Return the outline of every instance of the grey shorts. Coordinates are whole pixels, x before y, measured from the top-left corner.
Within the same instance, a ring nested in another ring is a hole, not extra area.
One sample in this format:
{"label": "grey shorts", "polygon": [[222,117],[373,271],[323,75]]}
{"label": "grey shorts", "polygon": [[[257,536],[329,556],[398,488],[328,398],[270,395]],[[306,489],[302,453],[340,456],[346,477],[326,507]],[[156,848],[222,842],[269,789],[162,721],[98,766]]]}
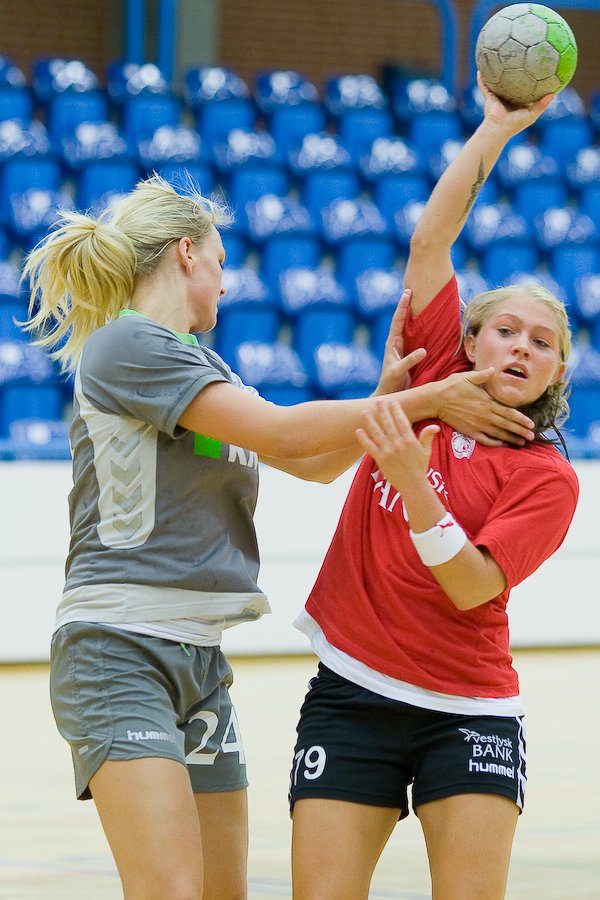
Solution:
{"label": "grey shorts", "polygon": [[77,798],[90,799],[89,781],[105,760],[128,760],[146,757],[161,757],[175,760],[187,766],[194,793],[238,790],[247,786],[245,759],[236,715],[228,692],[233,679],[230,666],[218,647],[195,647],[92,623],[70,623],[60,628],[52,639],[50,685],[52,707],[59,731],[71,747]]}

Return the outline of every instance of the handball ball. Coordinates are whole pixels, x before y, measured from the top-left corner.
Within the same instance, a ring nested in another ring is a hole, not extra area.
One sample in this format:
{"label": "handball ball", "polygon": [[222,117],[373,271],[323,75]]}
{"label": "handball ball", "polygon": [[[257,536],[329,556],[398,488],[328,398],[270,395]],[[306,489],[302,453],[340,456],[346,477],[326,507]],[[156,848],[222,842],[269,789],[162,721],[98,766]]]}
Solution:
{"label": "handball ball", "polygon": [[574,74],[577,62],[577,46],[571,29],[565,20],[555,11],[545,6],[534,3],[519,3],[502,8],[485,23],[478,37],[475,54],[477,67],[486,86],[504,100],[516,106],[525,106],[533,103],[545,95],[551,93],[557,93],[568,84]]}

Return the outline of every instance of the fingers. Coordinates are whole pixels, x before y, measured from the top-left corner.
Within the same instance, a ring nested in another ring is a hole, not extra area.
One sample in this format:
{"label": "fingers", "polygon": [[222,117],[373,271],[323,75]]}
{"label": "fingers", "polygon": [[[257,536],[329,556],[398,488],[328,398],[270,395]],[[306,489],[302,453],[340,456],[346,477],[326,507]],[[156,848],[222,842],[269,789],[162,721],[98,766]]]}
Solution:
{"label": "fingers", "polygon": [[486,383],[491,380],[495,371],[493,367],[488,367],[487,369],[481,370],[473,370],[466,375],[466,381],[477,386]]}
{"label": "fingers", "polygon": [[419,348],[413,351],[405,357],[401,357],[394,347],[394,355],[395,355],[401,370],[399,374],[404,376],[415,365],[421,362],[426,357],[426,352],[424,348]]}

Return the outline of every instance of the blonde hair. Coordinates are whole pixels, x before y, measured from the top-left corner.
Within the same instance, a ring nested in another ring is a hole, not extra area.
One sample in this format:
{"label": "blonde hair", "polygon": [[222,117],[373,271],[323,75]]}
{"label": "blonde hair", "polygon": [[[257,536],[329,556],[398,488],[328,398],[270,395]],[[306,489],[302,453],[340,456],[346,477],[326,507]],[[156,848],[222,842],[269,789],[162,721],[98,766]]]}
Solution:
{"label": "blonde hair", "polygon": [[30,292],[29,317],[25,327],[36,332],[36,343],[47,346],[64,370],[74,369],[85,342],[94,330],[117,317],[120,310],[127,306],[138,280],[150,276],[159,265],[164,251],[172,242],[186,236],[199,246],[214,226],[230,224],[231,216],[226,206],[204,197],[190,178],[184,193],[178,193],[171,184],[156,174],[137,184],[134,190],[125,195],[98,216],[73,212],[64,213],[48,236],[33,249],[25,263],[21,278],[29,280]]}
{"label": "blonde hair", "polygon": [[[463,342],[467,335],[477,335],[485,321],[504,300],[514,297],[518,293],[523,293],[543,303],[551,309],[555,316],[559,329],[559,357],[561,362],[566,364],[571,348],[571,335],[568,317],[565,306],[551,291],[536,283],[532,282],[504,287],[482,293],[474,297],[466,306],[463,319]],[[567,400],[569,389],[567,379],[565,375],[556,382],[548,386],[542,395],[526,408],[521,409],[534,421],[537,435],[550,428],[556,428],[568,418],[569,408]]]}

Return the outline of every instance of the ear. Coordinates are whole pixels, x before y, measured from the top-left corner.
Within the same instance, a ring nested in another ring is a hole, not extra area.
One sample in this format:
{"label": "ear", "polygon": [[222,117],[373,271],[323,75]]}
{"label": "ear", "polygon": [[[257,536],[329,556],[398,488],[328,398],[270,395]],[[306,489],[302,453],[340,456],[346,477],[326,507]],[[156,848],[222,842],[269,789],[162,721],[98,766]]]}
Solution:
{"label": "ear", "polygon": [[566,370],[566,363],[560,363],[557,367],[555,374],[549,384],[549,386],[553,385],[563,378]]}
{"label": "ear", "polygon": [[472,334],[467,334],[464,339],[463,346],[466,354],[470,362],[475,363],[476,337]]}
{"label": "ear", "polygon": [[192,273],[194,263],[193,243],[189,237],[185,236],[178,241],[177,248],[177,259],[188,275]]}

